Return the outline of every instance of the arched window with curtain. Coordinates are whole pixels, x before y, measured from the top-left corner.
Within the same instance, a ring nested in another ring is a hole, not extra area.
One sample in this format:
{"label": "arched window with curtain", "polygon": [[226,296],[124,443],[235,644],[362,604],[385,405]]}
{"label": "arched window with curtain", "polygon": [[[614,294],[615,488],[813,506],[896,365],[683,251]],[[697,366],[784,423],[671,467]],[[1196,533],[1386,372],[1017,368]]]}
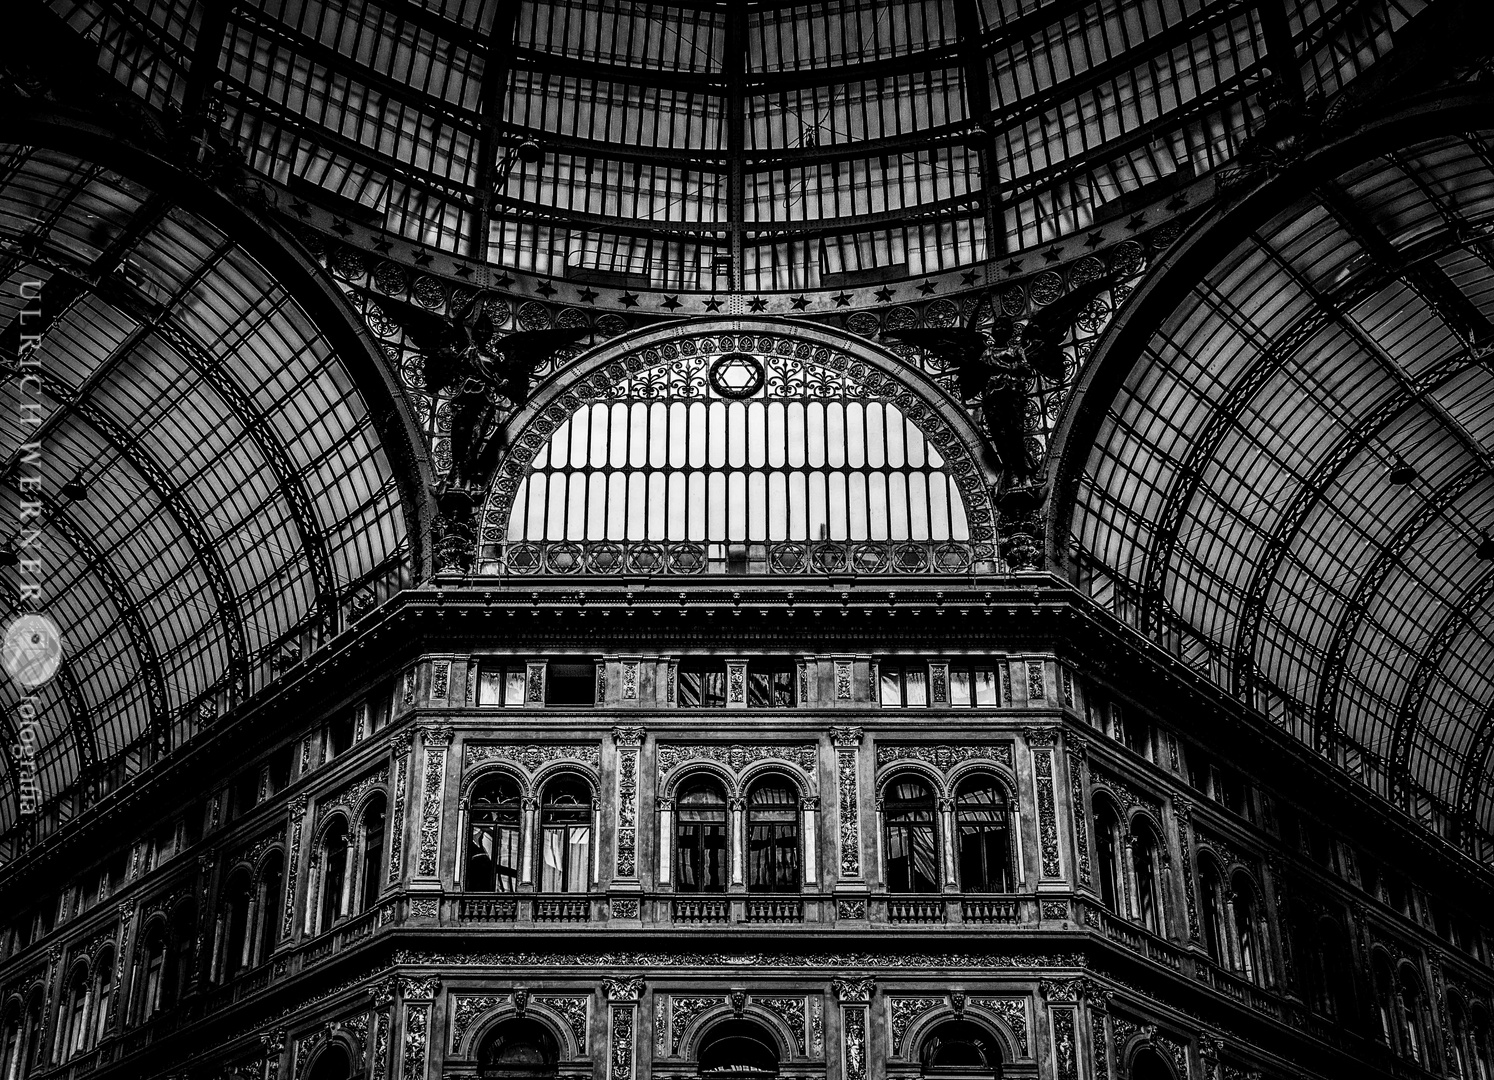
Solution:
{"label": "arched window with curtain", "polygon": [[768,1031],[756,1022],[746,1019],[726,1019],[711,1027],[701,1039],[698,1052],[697,1076],[703,1080],[719,1077],[735,1080],[771,1080],[779,1075],[780,1055],[776,1041]]}
{"label": "arched window with curtain", "polygon": [[1000,1047],[993,1035],[982,1027],[968,1020],[947,1020],[935,1026],[921,1039],[918,1055],[922,1076],[931,1078],[956,1077],[983,1080],[1000,1077],[1002,1061]]}
{"label": "arched window with curtain", "polygon": [[884,789],[884,834],[887,888],[894,892],[920,893],[939,892],[940,882],[934,791],[926,781],[916,775],[904,775],[891,779]]}
{"label": "arched window with curtain", "polygon": [[323,832],[320,853],[320,876],[318,892],[318,909],[317,932],[325,932],[347,914],[348,864],[351,854],[351,838],[347,819],[339,813]]}
{"label": "arched window with curtain", "polygon": [[167,978],[168,933],[164,921],[157,919],[148,924],[140,939],[132,989],[132,1000],[129,1015],[133,1023],[139,1023],[148,1019],[162,1006],[162,990]]}
{"label": "arched window with curtain", "polygon": [[92,1019],[89,1046],[97,1046],[107,1033],[112,1016],[115,958],[113,948],[104,948],[95,961],[92,991]]}
{"label": "arched window with curtain", "polygon": [[1491,1027],[1489,1015],[1480,1005],[1475,1005],[1471,1012],[1469,1024],[1469,1039],[1475,1080],[1494,1080],[1494,1047],[1491,1047]]}
{"label": "arched window with curtain", "polygon": [[1232,966],[1247,979],[1258,983],[1263,982],[1262,972],[1265,943],[1262,939],[1258,918],[1258,907],[1253,882],[1242,872],[1237,872],[1232,879],[1230,897],[1230,911],[1236,946],[1236,958]]}
{"label": "arched window with curtain", "polygon": [[1131,853],[1135,879],[1135,916],[1149,932],[1160,935],[1164,933],[1165,927],[1163,892],[1163,846],[1155,831],[1146,820],[1138,818],[1132,826]]}
{"label": "arched window with curtain", "polygon": [[58,1060],[66,1060],[85,1049],[87,1037],[87,1012],[89,1001],[90,983],[87,963],[78,963],[72,970],[68,979],[63,1008],[59,1017]]}
{"label": "arched window with curtain", "polygon": [[0,1025],[0,1080],[19,1080],[21,1073],[21,1062],[23,1051],[23,1038],[24,1020],[23,1011],[19,1002],[13,1002],[7,1007]]}
{"label": "arched window with curtain", "polygon": [[1424,997],[1420,979],[1411,967],[1403,964],[1397,972],[1397,990],[1395,1001],[1400,1054],[1416,1064],[1425,1064],[1426,1030],[1424,1024]]}
{"label": "arched window with curtain", "polygon": [[463,878],[464,888],[470,892],[515,892],[520,881],[521,836],[521,792],[516,780],[504,774],[495,774],[482,779],[473,787],[468,806],[467,849]]}
{"label": "arched window with curtain", "polygon": [[258,945],[257,960],[262,963],[270,958],[279,942],[284,884],[284,853],[277,848],[267,856],[260,869],[258,890],[259,908]]}
{"label": "arched window with curtain", "polygon": [[555,777],[545,785],[541,799],[541,888],[543,892],[564,893],[586,892],[590,888],[593,833],[593,802],[591,787],[577,776]]}
{"label": "arched window with curtain", "polygon": [[1472,1062],[1471,1047],[1467,1017],[1461,997],[1454,993],[1449,993],[1447,1001],[1448,1027],[1448,1047],[1457,1078],[1461,1080],[1474,1080],[1475,1075],[1471,1069]]}
{"label": "arched window with curtain", "polygon": [[39,1071],[43,1064],[43,1047],[44,1003],[42,991],[38,988],[33,994],[28,1002],[23,1029],[23,1038],[21,1052],[20,1079],[29,1076],[31,1071]]}
{"label": "arched window with curtain", "polygon": [[219,941],[218,969],[222,981],[230,980],[246,966],[249,937],[249,909],[253,891],[250,871],[245,867],[232,872],[224,888],[218,927]]}
{"label": "arched window with curtain", "polygon": [[729,880],[726,797],[724,789],[716,778],[705,776],[693,780],[682,787],[676,800],[675,851],[675,886],[677,891],[688,893],[724,893]]}
{"label": "arched window with curtain", "polygon": [[1377,1037],[1389,1047],[1397,1047],[1395,1009],[1395,982],[1389,962],[1385,955],[1377,951],[1374,955],[1371,965],[1372,982],[1377,1020]]}
{"label": "arched window with curtain", "polygon": [[1117,915],[1125,915],[1121,854],[1122,850],[1122,833],[1119,815],[1113,803],[1106,797],[1097,797],[1094,801],[1094,827],[1099,882],[1102,904]]}
{"label": "arched window with curtain", "polygon": [[780,776],[771,776],[758,780],[749,791],[747,801],[748,828],[747,884],[749,891],[786,893],[799,891],[801,887],[800,865],[800,815],[798,790],[791,782]]}
{"label": "arched window with curtain", "polygon": [[960,889],[968,893],[1011,892],[1014,886],[1009,820],[1010,811],[1004,790],[993,777],[984,773],[965,778],[957,788],[955,800],[955,820],[957,840],[956,857]]}
{"label": "arched window with curtain", "polygon": [[368,801],[361,818],[362,864],[359,877],[358,908],[360,912],[369,910],[377,901],[381,884],[385,846],[386,818],[386,801],[383,793],[377,793]]}
{"label": "arched window with curtain", "polygon": [[1200,912],[1205,946],[1211,959],[1222,966],[1228,966],[1232,964],[1226,929],[1228,915],[1223,881],[1217,865],[1211,858],[1204,857],[1199,860],[1200,894]]}

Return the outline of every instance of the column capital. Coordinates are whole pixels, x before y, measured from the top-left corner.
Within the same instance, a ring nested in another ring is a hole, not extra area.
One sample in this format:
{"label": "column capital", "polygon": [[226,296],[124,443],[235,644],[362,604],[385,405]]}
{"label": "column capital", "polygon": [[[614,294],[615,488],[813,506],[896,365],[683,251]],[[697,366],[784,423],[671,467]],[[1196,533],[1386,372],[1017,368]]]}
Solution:
{"label": "column capital", "polygon": [[644,728],[637,726],[617,726],[612,729],[611,733],[615,744],[620,747],[640,747],[644,738]]}
{"label": "column capital", "polygon": [[444,749],[451,743],[453,735],[452,728],[448,725],[421,725],[419,729],[423,745],[428,748],[440,747]]}
{"label": "column capital", "polygon": [[836,749],[844,750],[853,749],[859,746],[862,741],[864,733],[862,727],[850,726],[837,726],[830,729],[831,740]]}

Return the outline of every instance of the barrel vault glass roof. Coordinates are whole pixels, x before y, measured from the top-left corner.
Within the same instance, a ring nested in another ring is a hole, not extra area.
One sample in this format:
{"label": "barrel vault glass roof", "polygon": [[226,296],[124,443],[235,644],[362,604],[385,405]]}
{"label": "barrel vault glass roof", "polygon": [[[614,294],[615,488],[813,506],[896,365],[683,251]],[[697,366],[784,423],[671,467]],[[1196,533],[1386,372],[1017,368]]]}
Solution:
{"label": "barrel vault glass roof", "polygon": [[[1262,96],[1277,72],[1312,94],[1331,95],[1390,48],[1394,33],[1426,6],[1425,0],[865,0],[796,4],[754,0],[665,4],[584,0],[50,0],[54,10],[98,45],[100,64],[156,107],[213,105],[256,169],[281,182],[315,185],[363,208],[368,218],[406,239],[515,270],[578,278],[597,271],[627,275],[658,290],[808,290],[867,275],[904,279],[1006,257],[1089,227],[1160,185],[1206,172],[1229,159],[1262,115]],[[507,154],[528,139],[540,145],[536,162]]]}
{"label": "barrel vault glass roof", "polygon": [[1281,724],[1440,832],[1493,859],[1494,793],[1489,784],[1494,737],[1494,562],[1481,550],[1494,516],[1494,131],[1473,132],[1395,146],[1338,176],[1327,176],[1289,209],[1218,255],[1217,263],[1158,324],[1106,412],[1079,478],[1072,530],[1091,588],[1178,652],[1261,707]]}
{"label": "barrel vault glass roof", "polygon": [[[17,548],[41,560],[42,603],[63,632],[65,666],[38,691],[37,777],[43,801],[52,804],[79,779],[104,792],[264,685],[283,665],[346,624],[356,590],[401,574],[410,556],[404,516],[387,457],[352,376],[306,309],[237,240],[161,192],[70,153],[0,143],[0,376],[11,399],[36,403],[29,413],[7,407],[0,421],[0,538],[13,580]],[[0,688],[0,733],[9,749],[22,715],[21,686],[8,678]],[[17,823],[17,778],[9,774],[0,799],[0,832]],[[40,335],[26,366],[18,366],[22,333]],[[40,515],[22,519],[20,499],[40,498]],[[15,612],[18,592],[7,587],[2,603]],[[29,544],[21,528],[40,527],[40,538]]]}

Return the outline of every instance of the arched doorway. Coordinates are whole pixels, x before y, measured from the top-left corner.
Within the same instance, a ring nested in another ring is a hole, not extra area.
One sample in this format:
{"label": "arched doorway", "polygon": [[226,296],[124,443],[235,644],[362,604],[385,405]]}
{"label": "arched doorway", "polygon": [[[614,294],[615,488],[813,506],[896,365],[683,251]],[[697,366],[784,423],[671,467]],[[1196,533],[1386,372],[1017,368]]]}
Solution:
{"label": "arched doorway", "polygon": [[735,1019],[722,1022],[709,1030],[702,1040],[698,1054],[698,1076],[703,1080],[711,1078],[729,1078],[733,1080],[769,1080],[779,1075],[779,1052],[774,1038],[764,1027],[750,1020]]}
{"label": "arched doorway", "polygon": [[1139,1048],[1133,1057],[1129,1074],[1129,1080],[1175,1080],[1173,1071],[1156,1049],[1150,1046]]}
{"label": "arched doorway", "polygon": [[483,1039],[478,1052],[478,1077],[482,1080],[504,1080],[550,1078],[556,1077],[559,1058],[559,1045],[553,1034],[539,1022],[526,1018],[514,1018],[499,1023]]}

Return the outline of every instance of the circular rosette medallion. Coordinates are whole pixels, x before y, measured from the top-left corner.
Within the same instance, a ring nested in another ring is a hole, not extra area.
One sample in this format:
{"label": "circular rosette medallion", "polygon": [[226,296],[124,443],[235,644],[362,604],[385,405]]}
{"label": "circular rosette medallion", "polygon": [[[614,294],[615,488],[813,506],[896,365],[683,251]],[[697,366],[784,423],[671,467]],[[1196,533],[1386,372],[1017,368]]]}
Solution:
{"label": "circular rosette medallion", "polygon": [[755,358],[744,353],[737,352],[724,355],[712,365],[709,374],[710,387],[719,396],[736,400],[750,398],[763,388],[765,381],[765,372],[761,363]]}

